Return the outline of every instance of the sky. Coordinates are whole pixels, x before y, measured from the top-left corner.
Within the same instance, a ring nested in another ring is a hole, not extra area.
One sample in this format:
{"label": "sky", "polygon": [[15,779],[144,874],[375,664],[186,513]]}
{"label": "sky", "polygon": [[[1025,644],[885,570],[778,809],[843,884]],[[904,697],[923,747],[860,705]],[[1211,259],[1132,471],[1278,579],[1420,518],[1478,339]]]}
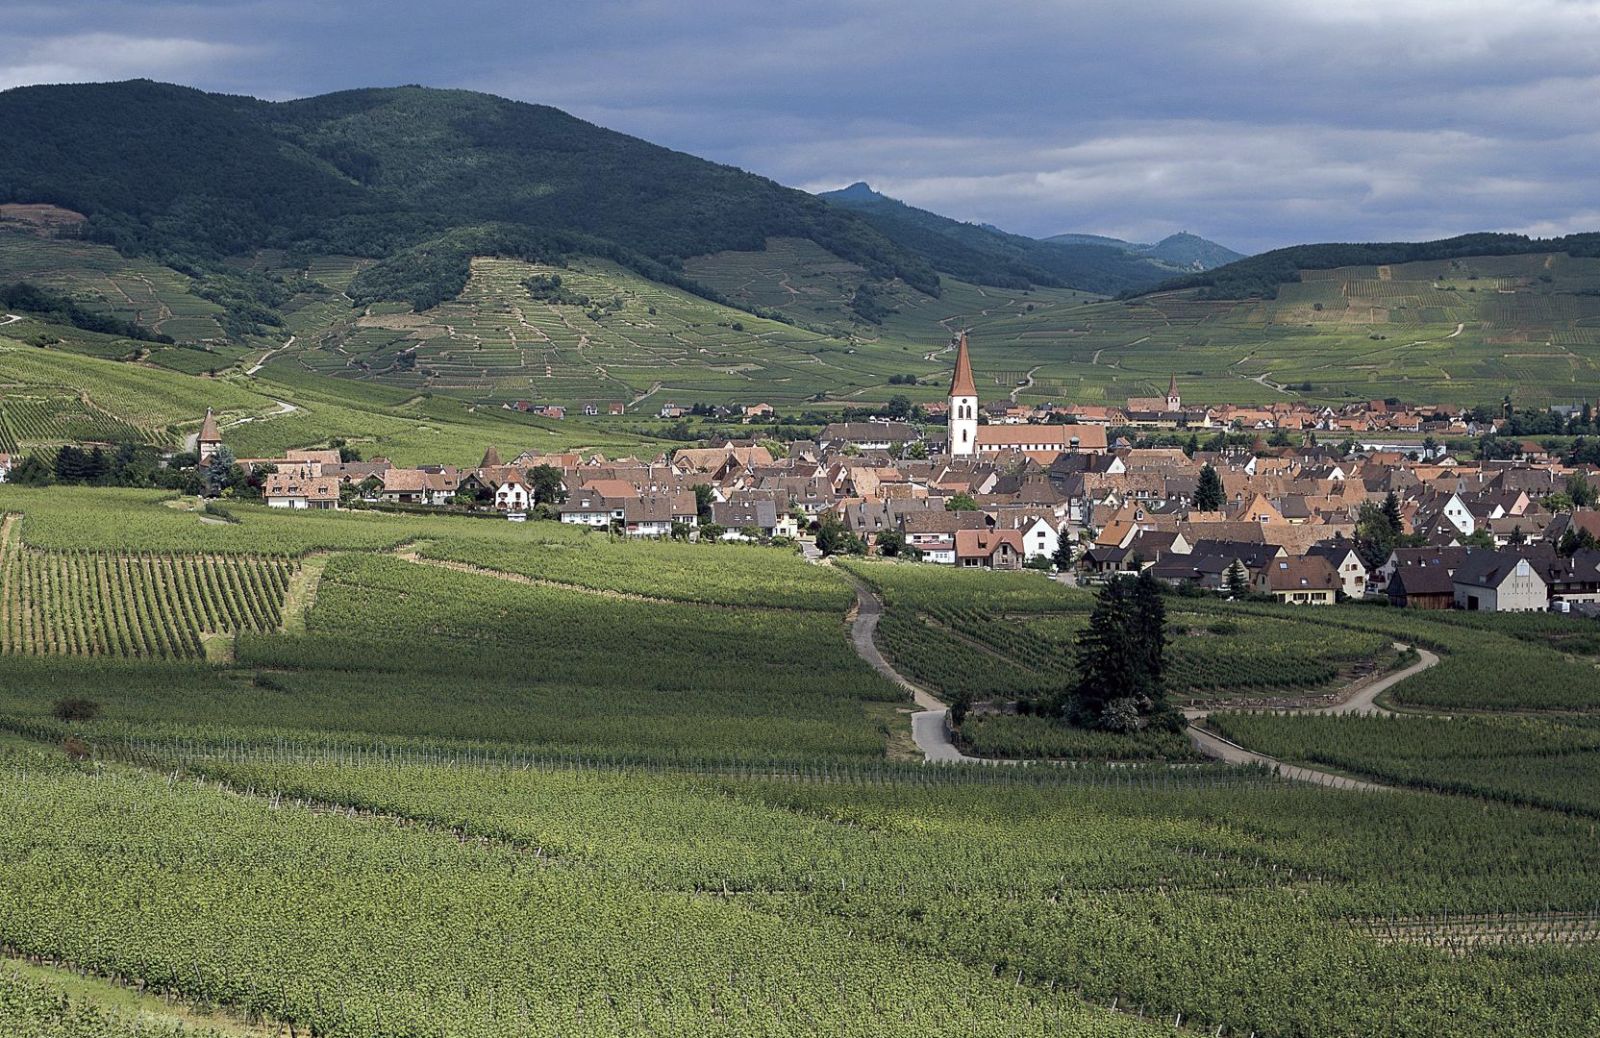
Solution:
{"label": "sky", "polygon": [[1308,241],[1420,240],[1485,229],[1549,235],[1600,228],[1600,0],[1054,0],[645,0],[548,3],[543,0],[192,0],[0,0],[0,87],[141,77],[273,99],[400,83],[469,88],[556,106],[602,125],[816,191],[865,180],[884,193],[947,215],[1038,237],[1072,230],[1147,241],[1184,229],[1248,252]]}

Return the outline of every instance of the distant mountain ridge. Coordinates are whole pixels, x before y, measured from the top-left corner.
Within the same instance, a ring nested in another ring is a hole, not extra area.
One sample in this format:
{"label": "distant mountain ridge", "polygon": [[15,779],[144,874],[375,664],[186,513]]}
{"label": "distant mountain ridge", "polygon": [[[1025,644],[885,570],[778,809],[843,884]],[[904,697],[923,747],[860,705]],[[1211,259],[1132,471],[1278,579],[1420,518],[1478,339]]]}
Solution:
{"label": "distant mountain ridge", "polygon": [[1154,244],[1137,244],[1095,234],[1062,234],[1039,240],[1012,234],[992,225],[964,223],[898,201],[859,181],[847,187],[818,195],[831,203],[859,213],[892,240],[924,256],[938,270],[969,281],[1017,288],[1029,283],[1115,294],[1151,287],[1180,273],[1203,271],[1244,258],[1243,254],[1184,231]]}
{"label": "distant mountain ridge", "polygon": [[1049,242],[1009,233],[992,226],[962,222],[910,205],[873,190],[866,182],[856,182],[845,188],[819,194],[826,201],[860,215],[893,242],[924,257],[937,270],[971,282],[1020,289],[1031,284],[1074,288],[1108,295],[1149,288],[1185,270],[1195,269],[1191,261],[1174,263],[1157,254],[1141,254],[1121,242]]}
{"label": "distant mountain ridge", "polygon": [[1208,270],[1245,259],[1246,255],[1189,232],[1179,232],[1152,244],[1131,243],[1118,239],[1098,235],[1069,233],[1050,236],[1041,240],[1052,244],[1073,245],[1090,244],[1114,247],[1162,261],[1176,267],[1200,271]]}

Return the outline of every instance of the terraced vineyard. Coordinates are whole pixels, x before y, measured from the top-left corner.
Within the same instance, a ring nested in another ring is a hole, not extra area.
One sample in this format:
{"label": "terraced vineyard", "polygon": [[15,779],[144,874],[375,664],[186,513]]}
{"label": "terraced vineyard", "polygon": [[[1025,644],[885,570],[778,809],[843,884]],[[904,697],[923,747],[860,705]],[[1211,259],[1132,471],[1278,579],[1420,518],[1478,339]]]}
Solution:
{"label": "terraced vineyard", "polygon": [[138,427],[117,416],[74,397],[31,397],[10,395],[0,398],[0,443],[13,452],[22,445],[39,446],[90,443],[144,442],[167,446],[175,439],[163,429]]}
{"label": "terraced vineyard", "polygon": [[[563,268],[496,259],[477,259],[468,286],[457,299],[418,315],[393,306],[379,306],[321,349],[296,353],[298,362],[319,373],[376,380],[395,385],[451,390],[478,398],[628,404],[657,386],[662,401],[741,398],[797,403],[819,392],[848,397],[856,388],[879,387],[910,364],[909,347],[889,349],[762,319],[644,279],[604,260],[585,259]],[[523,283],[530,277],[560,277],[563,292],[588,297],[588,304],[535,297]]]}
{"label": "terraced vineyard", "polygon": [[280,622],[284,594],[297,563],[282,558],[238,555],[217,556],[89,551],[41,551],[20,547],[13,535],[15,518],[7,517],[0,562],[0,652],[21,656],[104,655],[146,659],[204,656],[203,635],[275,630]]}
{"label": "terraced vineyard", "polygon": [[108,246],[73,240],[44,238],[0,230],[0,269],[8,280],[25,280],[74,297],[95,309],[106,311],[184,342],[225,337],[219,320],[224,308],[193,293],[193,279],[149,259],[130,259]]}

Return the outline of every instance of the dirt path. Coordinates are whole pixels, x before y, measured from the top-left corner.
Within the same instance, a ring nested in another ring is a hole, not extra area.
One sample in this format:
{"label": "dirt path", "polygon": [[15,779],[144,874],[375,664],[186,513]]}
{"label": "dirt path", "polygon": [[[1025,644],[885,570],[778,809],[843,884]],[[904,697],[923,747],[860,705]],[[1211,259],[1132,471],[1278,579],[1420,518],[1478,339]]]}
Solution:
{"label": "dirt path", "polygon": [[[948,710],[942,701],[901,674],[889,663],[875,644],[875,632],[885,608],[882,598],[866,582],[852,574],[846,574],[856,589],[857,601],[848,619],[854,651],[880,674],[909,692],[919,710],[912,715],[913,740],[928,762],[1008,763],[965,755],[951,740],[946,726]],[[1291,765],[1249,750],[1199,726],[1210,711],[1185,710],[1191,743],[1202,753],[1229,764],[1259,764],[1275,770],[1283,778],[1340,789],[1367,791],[1394,791],[1392,787],[1309,768]],[[1437,654],[1418,648],[1419,662],[1380,678],[1352,686],[1352,694],[1339,703],[1325,707],[1286,711],[1293,713],[1353,714],[1390,713],[1374,704],[1377,697],[1400,682],[1438,664]]]}
{"label": "dirt path", "polygon": [[287,341],[280,346],[266,352],[244,373],[249,376],[253,376],[258,373],[272,357],[291,348],[296,341],[296,336],[291,335]]}
{"label": "dirt path", "polygon": [[19,315],[9,314],[5,314],[2,320],[0,318],[0,327],[21,321],[23,317]]}
{"label": "dirt path", "polygon": [[914,743],[923,752],[926,762],[981,762],[980,759],[963,754],[950,739],[946,728],[947,708],[939,699],[901,675],[882,655],[874,641],[876,627],[884,612],[884,602],[872,588],[853,574],[846,574],[856,589],[856,604],[849,619],[853,646],[857,654],[875,670],[910,693],[918,709],[911,717]]}
{"label": "dirt path", "polygon": [[1010,391],[1009,398],[1012,404],[1016,404],[1019,393],[1024,389],[1033,387],[1034,382],[1034,376],[1041,366],[1037,365],[1028,370],[1023,380],[1015,387]]}
{"label": "dirt path", "polygon": [[[1336,788],[1369,791],[1394,791],[1394,787],[1280,762],[1274,758],[1251,751],[1199,725],[1213,711],[1202,709],[1184,710],[1189,723],[1187,731],[1192,744],[1202,753],[1231,764],[1259,764],[1276,769],[1283,777]],[[1398,683],[1437,665],[1440,661],[1436,653],[1417,647],[1419,661],[1398,671],[1352,686],[1352,694],[1340,702],[1329,706],[1296,708],[1276,712],[1287,714],[1358,715],[1377,715],[1392,716],[1393,712],[1377,706],[1375,699]],[[1395,648],[1405,648],[1400,642]]]}

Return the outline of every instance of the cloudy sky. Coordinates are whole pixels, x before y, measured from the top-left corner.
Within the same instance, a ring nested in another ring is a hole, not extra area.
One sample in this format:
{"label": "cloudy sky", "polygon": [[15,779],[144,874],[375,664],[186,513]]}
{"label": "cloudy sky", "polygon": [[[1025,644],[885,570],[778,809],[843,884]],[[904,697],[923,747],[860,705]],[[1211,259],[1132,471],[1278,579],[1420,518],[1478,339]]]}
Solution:
{"label": "cloudy sky", "polygon": [[143,77],[277,99],[361,86],[407,83],[473,88],[560,107],[595,122],[816,191],[863,179],[889,194],[949,215],[1035,235],[1084,230],[1146,241],[1183,228],[1250,251],[1303,241],[1431,238],[1484,228],[1546,234],[1600,229],[1600,0],[964,0],[647,0],[550,3],[545,0],[194,0],[185,4],[139,0],[0,0],[0,86]]}

